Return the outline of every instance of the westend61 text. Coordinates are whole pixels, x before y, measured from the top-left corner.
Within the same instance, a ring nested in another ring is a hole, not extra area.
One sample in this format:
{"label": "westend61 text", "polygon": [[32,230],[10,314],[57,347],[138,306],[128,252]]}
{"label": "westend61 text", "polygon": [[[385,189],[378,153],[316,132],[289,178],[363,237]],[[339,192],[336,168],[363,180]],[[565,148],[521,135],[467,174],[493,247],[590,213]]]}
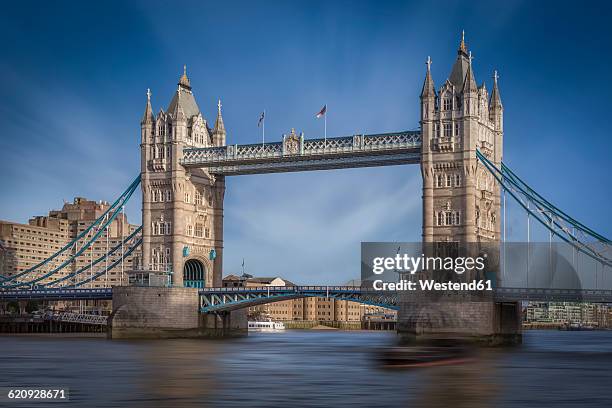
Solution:
{"label": "westend61 text", "polygon": [[401,280],[398,282],[385,282],[381,280],[375,280],[373,283],[374,290],[383,291],[413,291],[419,289],[425,291],[485,291],[483,290],[492,291],[492,285],[490,280],[474,280],[470,282],[454,282],[450,281],[444,282],[438,282],[434,280],[419,280],[417,287],[417,282],[405,280]]}

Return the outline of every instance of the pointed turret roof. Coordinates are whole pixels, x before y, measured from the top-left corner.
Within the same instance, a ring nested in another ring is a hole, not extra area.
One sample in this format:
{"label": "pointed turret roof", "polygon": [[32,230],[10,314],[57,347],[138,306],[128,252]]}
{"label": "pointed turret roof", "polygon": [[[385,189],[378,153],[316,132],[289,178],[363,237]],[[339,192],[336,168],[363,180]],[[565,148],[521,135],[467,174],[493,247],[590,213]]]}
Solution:
{"label": "pointed turret roof", "polygon": [[435,89],[433,80],[431,77],[430,67],[431,65],[431,58],[428,56],[426,63],[427,67],[426,73],[426,77],[423,86],[421,96],[421,98],[435,96]]}
{"label": "pointed turret roof", "polygon": [[468,57],[468,67],[463,87],[463,92],[477,92],[478,90],[474,76],[472,66],[472,62],[471,64],[472,59],[471,52]]}
{"label": "pointed turret roof", "polygon": [[465,34],[462,30],[462,36],[459,47],[457,53],[457,58],[452,68],[449,80],[457,89],[462,89],[464,81],[468,70],[469,62],[469,57],[465,40]]}
{"label": "pointed turret roof", "polygon": [[147,89],[147,101],[145,110],[141,123],[151,123],[154,121],[154,117],[152,108],[151,103],[151,93],[150,89]]}
{"label": "pointed turret roof", "polygon": [[183,69],[184,67],[183,75],[180,77],[179,82],[180,85],[186,88],[191,89],[190,81],[187,75],[186,69],[186,65],[184,65]]}
{"label": "pointed turret roof", "polygon": [[496,107],[503,108],[503,106],[501,100],[500,93],[498,87],[498,75],[497,71],[494,71],[493,80],[494,78],[494,83],[492,93],[491,91],[490,106],[491,108]]}
{"label": "pointed turret roof", "polygon": [[220,99],[218,101],[218,114],[215,123],[213,132],[216,134],[223,133],[225,133],[225,129],[221,111],[221,107],[222,107]]}
{"label": "pointed turret roof", "polygon": [[167,109],[167,113],[174,114],[180,108],[186,117],[187,119],[197,115],[200,111],[196,101],[191,90],[190,80],[189,79],[186,72],[186,66],[184,66],[184,70],[182,75],[179,80],[178,87]]}

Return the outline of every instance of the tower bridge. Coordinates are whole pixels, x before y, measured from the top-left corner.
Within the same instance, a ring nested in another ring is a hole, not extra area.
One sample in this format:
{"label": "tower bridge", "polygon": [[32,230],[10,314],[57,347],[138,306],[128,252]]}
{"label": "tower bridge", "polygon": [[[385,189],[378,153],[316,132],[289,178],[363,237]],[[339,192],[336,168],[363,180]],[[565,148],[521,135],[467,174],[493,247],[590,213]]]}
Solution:
{"label": "tower bridge", "polygon": [[[504,329],[500,321],[520,319],[516,302],[521,299],[609,299],[608,287],[600,287],[612,263],[610,240],[582,224],[550,203],[520,178],[503,162],[504,117],[497,73],[493,74],[490,93],[485,83],[477,85],[470,52],[462,37],[450,74],[440,87],[435,87],[429,57],[420,98],[420,130],[307,139],[293,129],[278,142],[245,145],[229,144],[220,101],[213,127],[201,112],[185,69],[167,108],[154,113],[149,90],[141,123],[140,142],[140,175],[106,212],[81,234],[54,255],[24,271],[0,276],[0,299],[17,294],[81,298],[112,297],[118,308],[140,308],[138,313],[149,313],[147,301],[164,308],[162,301],[170,294],[160,291],[134,298],[126,288],[119,288],[116,300],[114,291],[89,292],[81,287],[102,274],[92,272],[95,265],[104,263],[104,256],[72,273],[59,275],[100,237],[101,232],[118,214],[138,186],[142,189],[142,227],[112,251],[139,251],[140,267],[144,270],[170,273],[174,288],[193,287],[192,291],[182,291],[179,299],[201,299],[196,302],[204,313],[222,313],[255,303],[278,300],[284,296],[321,296],[324,289],[303,287],[293,294],[276,288],[272,293],[243,289],[229,293],[221,288],[224,249],[223,220],[226,176],[412,164],[419,164],[422,176],[422,240],[424,244],[444,242],[481,245],[504,244],[506,193],[522,207],[528,222],[537,222],[550,231],[551,242],[554,237],[570,246],[575,253],[587,257],[602,268],[596,269],[593,287],[570,287],[542,288],[530,285],[528,267],[526,284],[507,287],[516,271],[497,276],[496,296],[487,302],[454,305],[450,313],[465,316],[463,326],[451,329],[464,334],[487,337],[518,332],[516,324]],[[400,308],[400,331],[412,335],[446,330],[439,322],[418,320],[430,312],[418,304],[387,298],[388,305]],[[331,296],[352,296],[356,300],[366,300],[370,295],[360,289],[333,289]]]}

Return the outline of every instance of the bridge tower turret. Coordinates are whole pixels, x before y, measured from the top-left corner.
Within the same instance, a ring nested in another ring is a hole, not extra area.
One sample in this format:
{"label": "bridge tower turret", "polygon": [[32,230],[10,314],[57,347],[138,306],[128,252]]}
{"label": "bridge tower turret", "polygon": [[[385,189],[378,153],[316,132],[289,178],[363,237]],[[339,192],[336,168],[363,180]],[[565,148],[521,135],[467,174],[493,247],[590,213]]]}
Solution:
{"label": "bridge tower turret", "polygon": [[222,228],[225,185],[224,177],[211,175],[204,169],[187,170],[181,163],[184,148],[220,146],[225,144],[225,128],[220,117],[220,103],[215,136],[200,111],[192,91],[185,67],[173,97],[166,111],[161,109],[157,117],[153,117],[149,92],[142,125],[141,159],[143,227],[142,265],[147,270],[172,272],[172,281],[175,286],[212,286],[221,284],[223,244]]}

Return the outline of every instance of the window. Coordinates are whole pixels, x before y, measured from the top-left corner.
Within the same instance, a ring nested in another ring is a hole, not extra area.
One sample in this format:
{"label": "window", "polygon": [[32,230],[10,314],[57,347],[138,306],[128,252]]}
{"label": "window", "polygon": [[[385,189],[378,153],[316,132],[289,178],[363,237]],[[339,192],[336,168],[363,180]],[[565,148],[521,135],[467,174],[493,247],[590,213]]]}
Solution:
{"label": "window", "polygon": [[437,177],[437,187],[443,187],[443,177],[440,173]]}
{"label": "window", "polygon": [[205,228],[205,237],[208,238],[210,237],[210,230],[207,226],[207,228]]}
{"label": "window", "polygon": [[445,217],[445,224],[448,225],[453,225],[453,217],[451,212],[446,212]]}
{"label": "window", "polygon": [[202,203],[202,196],[200,192],[201,191],[196,191],[195,194],[195,204],[197,205],[201,205]]}
{"label": "window", "polygon": [[451,175],[447,175],[446,178],[446,187],[451,187]]}
{"label": "window", "polygon": [[444,225],[443,220],[443,213],[441,212],[439,212],[437,218],[437,225],[440,226]]}
{"label": "window", "polygon": [[185,193],[185,201],[186,203],[190,203],[191,202],[191,198],[190,193],[186,192]]}
{"label": "window", "polygon": [[193,234],[193,226],[191,225],[187,225],[187,234],[188,236],[192,236]]}
{"label": "window", "polygon": [[163,223],[158,223],[159,233],[159,235],[165,235],[166,233],[165,224]]}
{"label": "window", "polygon": [[444,110],[451,110],[452,108],[452,98],[450,97],[445,97],[444,100],[443,104]]}
{"label": "window", "polygon": [[156,192],[157,191],[153,190],[151,192],[151,198],[152,202],[156,202],[157,201],[157,197]]}
{"label": "window", "polygon": [[461,182],[461,178],[459,174],[455,174],[454,177],[455,185],[456,187],[460,186]]}
{"label": "window", "polygon": [[157,193],[157,197],[158,197],[157,201],[162,202],[163,202],[163,196],[161,190],[157,190],[156,193]]}
{"label": "window", "polygon": [[172,201],[172,194],[171,190],[166,190],[165,194],[166,196],[166,201],[168,202]]}
{"label": "window", "polygon": [[459,124],[460,123],[456,122],[454,123],[455,131],[454,133],[456,137],[457,136],[459,135]]}
{"label": "window", "polygon": [[171,229],[171,222],[166,222],[166,233],[167,235],[171,235],[172,234]]}
{"label": "window", "polygon": [[443,124],[444,128],[444,137],[451,137],[452,135],[452,130],[451,123],[445,123]]}
{"label": "window", "polygon": [[203,225],[201,224],[196,224],[195,229],[195,236],[198,237],[202,237],[203,233]]}

